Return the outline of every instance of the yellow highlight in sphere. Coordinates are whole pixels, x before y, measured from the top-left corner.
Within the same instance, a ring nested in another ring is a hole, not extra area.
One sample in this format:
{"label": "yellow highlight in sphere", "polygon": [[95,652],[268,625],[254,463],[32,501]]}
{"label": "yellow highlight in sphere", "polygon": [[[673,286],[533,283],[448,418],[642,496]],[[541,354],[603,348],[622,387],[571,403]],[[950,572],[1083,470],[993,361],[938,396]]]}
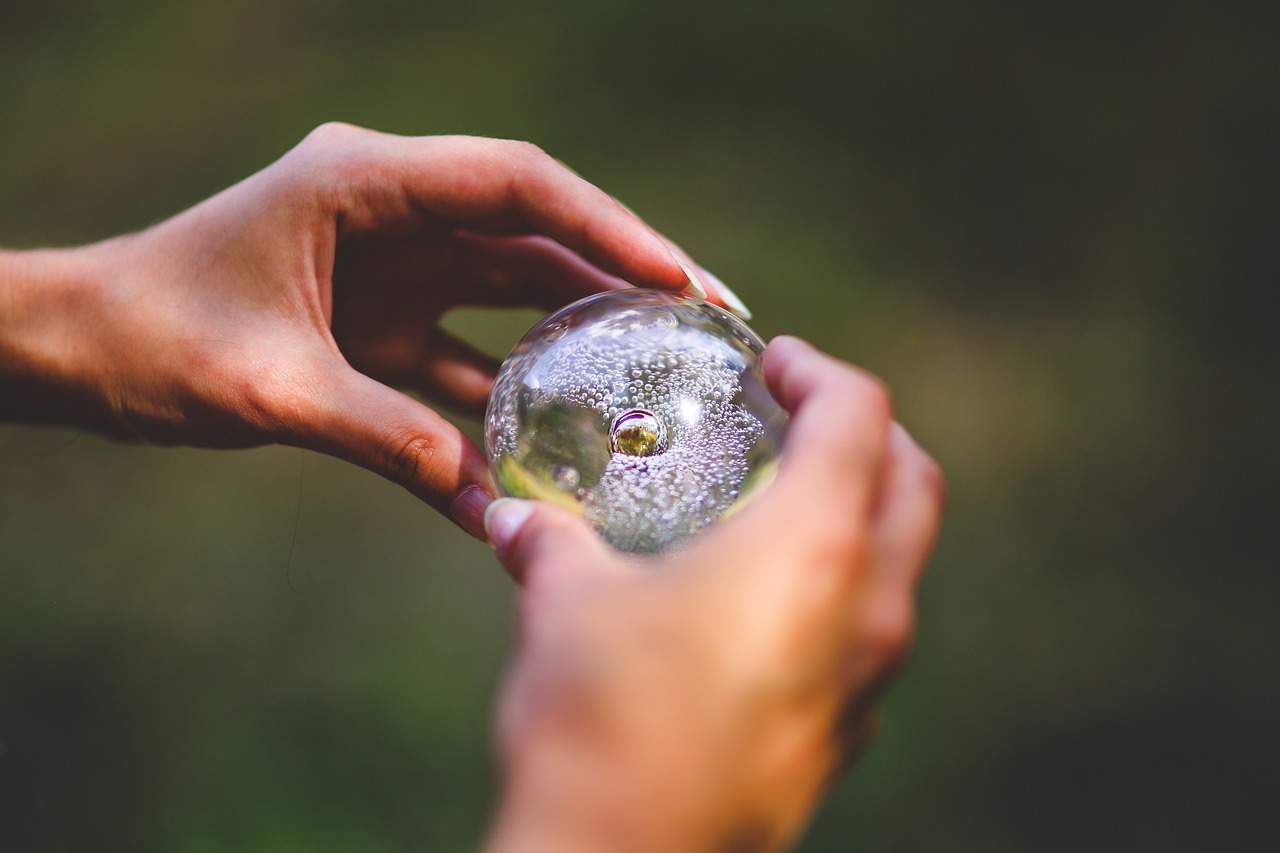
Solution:
{"label": "yellow highlight in sphere", "polygon": [[654,414],[644,410],[635,409],[624,412],[617,417],[610,428],[610,437],[612,449],[617,452],[632,456],[649,456],[662,452],[665,448],[665,431],[662,424]]}

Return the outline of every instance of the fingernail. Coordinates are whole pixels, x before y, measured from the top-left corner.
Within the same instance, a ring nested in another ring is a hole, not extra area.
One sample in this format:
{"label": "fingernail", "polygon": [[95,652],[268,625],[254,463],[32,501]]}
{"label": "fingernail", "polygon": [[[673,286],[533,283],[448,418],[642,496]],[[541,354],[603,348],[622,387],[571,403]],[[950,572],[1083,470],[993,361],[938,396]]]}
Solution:
{"label": "fingernail", "polygon": [[688,281],[688,289],[700,298],[706,299],[708,294],[700,280],[691,267],[687,265],[672,252],[672,256],[681,267],[685,274]]}
{"label": "fingernail", "polygon": [[729,311],[744,320],[749,320],[753,317],[752,313],[737,295],[720,279],[704,267],[699,267],[703,277],[712,283],[719,291]]}
{"label": "fingernail", "polygon": [[468,533],[482,542],[486,541],[484,521],[487,509],[494,501],[493,497],[483,486],[473,485],[463,490],[453,502],[450,508],[450,513],[454,520]]}
{"label": "fingernail", "polygon": [[526,500],[510,498],[501,498],[492,502],[484,512],[483,522],[490,544],[498,551],[505,550],[514,540],[534,510],[532,503]]}

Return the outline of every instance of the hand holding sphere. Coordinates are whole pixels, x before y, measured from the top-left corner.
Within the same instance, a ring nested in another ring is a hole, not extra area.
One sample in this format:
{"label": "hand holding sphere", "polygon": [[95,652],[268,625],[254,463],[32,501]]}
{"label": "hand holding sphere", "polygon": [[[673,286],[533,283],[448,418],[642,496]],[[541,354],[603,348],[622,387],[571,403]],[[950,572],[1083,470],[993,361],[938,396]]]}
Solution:
{"label": "hand holding sphere", "polygon": [[[502,565],[521,583],[518,652],[500,701],[499,735],[507,783],[490,850],[611,849],[624,837],[638,850],[775,849],[797,832],[826,783],[869,737],[874,704],[906,648],[913,616],[912,592],[937,527],[942,484],[935,465],[893,421],[888,396],[876,380],[791,338],[774,341],[762,364],[762,341],[729,313],[673,291],[697,284],[687,257],[607,196],[528,144],[454,137],[408,139],[330,124],[255,176],[152,229],[85,248],[0,254],[0,419],[63,423],[135,440],[230,448],[282,442],[339,456],[394,479],[493,546]],[[455,306],[551,308],[585,295],[526,334],[490,387],[496,364],[440,328],[440,318]],[[466,412],[488,400],[485,459],[450,422],[400,388]],[[629,553],[674,553],[661,573],[606,546]],[[490,501],[490,469],[505,493],[539,501]],[[732,294],[710,276],[709,298],[734,306]]]}

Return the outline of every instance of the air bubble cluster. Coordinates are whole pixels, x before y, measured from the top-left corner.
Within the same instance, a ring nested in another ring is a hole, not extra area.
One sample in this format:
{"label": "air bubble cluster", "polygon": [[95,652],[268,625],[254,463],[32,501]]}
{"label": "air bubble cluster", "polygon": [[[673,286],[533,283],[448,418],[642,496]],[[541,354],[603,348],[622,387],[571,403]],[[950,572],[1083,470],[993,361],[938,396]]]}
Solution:
{"label": "air bubble cluster", "polygon": [[750,329],[727,312],[691,297],[634,289],[590,296],[546,318],[521,340],[501,369],[491,394],[486,420],[486,448],[496,480],[507,495],[547,499],[580,512],[610,544],[623,551],[645,553],[666,551],[714,522],[766,481],[774,469],[787,418],[765,389],[758,361],[764,345]]}

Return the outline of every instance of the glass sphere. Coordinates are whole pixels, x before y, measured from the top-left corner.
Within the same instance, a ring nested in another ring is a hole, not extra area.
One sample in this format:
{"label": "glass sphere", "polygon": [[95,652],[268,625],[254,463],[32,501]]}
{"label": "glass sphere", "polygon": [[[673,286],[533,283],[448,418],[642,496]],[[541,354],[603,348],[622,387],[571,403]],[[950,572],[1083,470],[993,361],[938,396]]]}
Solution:
{"label": "glass sphere", "polygon": [[492,390],[485,419],[486,450],[496,482],[507,496],[548,500],[581,513],[609,544],[624,552],[657,553],[673,547],[738,507],[773,476],[788,418],[766,389],[759,360],[765,345],[740,319],[694,297],[631,288],[589,296],[546,317],[524,336],[501,367]]}

